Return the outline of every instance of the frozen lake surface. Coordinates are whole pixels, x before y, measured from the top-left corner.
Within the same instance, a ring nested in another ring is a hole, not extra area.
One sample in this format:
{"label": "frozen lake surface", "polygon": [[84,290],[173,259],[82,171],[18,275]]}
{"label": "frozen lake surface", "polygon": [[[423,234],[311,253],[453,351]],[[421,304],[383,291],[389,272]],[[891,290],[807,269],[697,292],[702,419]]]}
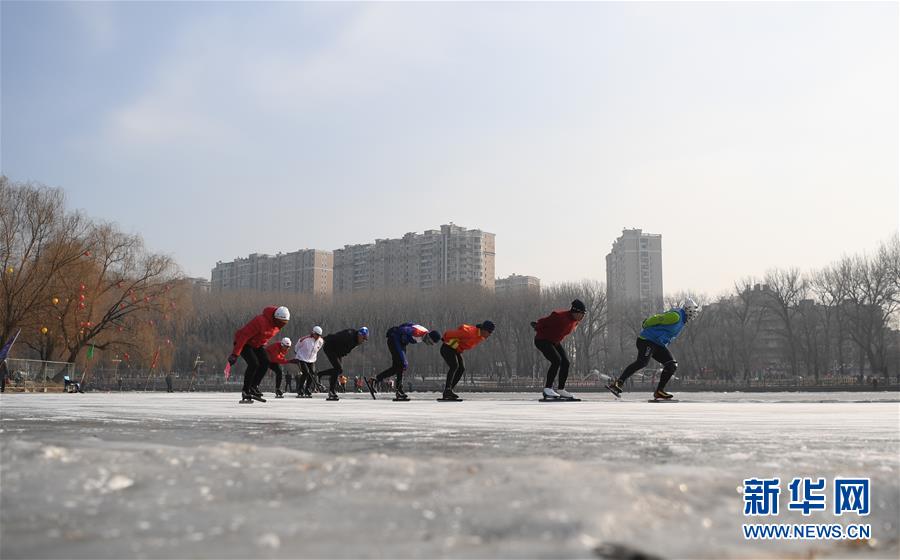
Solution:
{"label": "frozen lake surface", "polygon": [[[412,393],[413,402],[399,403],[355,393],[336,403],[291,397],[239,406],[237,393],[90,393],[86,394],[3,394],[0,398],[0,558],[57,558],[530,557],[628,558],[637,553],[665,558],[730,558],[809,557],[897,558],[900,514],[900,395],[894,393],[739,394],[682,393],[680,403],[648,404],[646,394],[627,394],[621,402],[606,394],[585,394],[583,403],[537,403],[537,394],[476,394],[461,403],[438,403],[435,394]],[[782,515],[761,522],[871,524],[874,538],[866,542],[818,541],[744,541],[740,528],[746,519],[740,487],[746,477],[782,477]],[[827,478],[828,484],[837,476],[871,478],[872,513],[866,518],[818,511],[807,517],[787,511],[787,481],[795,477]]]}

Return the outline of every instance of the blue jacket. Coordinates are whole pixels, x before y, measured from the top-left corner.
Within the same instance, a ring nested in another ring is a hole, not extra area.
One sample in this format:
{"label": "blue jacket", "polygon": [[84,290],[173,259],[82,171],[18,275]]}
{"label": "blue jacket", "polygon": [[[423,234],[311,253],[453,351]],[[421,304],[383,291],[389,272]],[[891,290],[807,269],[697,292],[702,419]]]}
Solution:
{"label": "blue jacket", "polygon": [[401,359],[404,369],[408,369],[408,361],[405,354],[405,349],[408,344],[416,344],[429,332],[426,328],[420,325],[413,323],[406,323],[390,328],[386,334],[389,342],[398,353]]}
{"label": "blue jacket", "polygon": [[639,337],[664,347],[669,345],[680,333],[684,327],[685,323],[685,311],[681,308],[676,308],[661,314],[654,315],[646,319],[642,324],[642,330]]}

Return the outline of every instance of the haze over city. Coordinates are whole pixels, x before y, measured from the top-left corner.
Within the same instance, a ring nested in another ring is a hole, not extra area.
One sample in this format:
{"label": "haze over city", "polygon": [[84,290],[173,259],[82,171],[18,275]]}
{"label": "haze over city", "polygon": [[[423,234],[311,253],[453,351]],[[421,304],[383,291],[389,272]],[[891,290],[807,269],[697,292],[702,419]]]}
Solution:
{"label": "haze over city", "polygon": [[70,205],[142,235],[151,249],[173,255],[188,275],[208,277],[215,263],[247,255],[311,248],[328,250],[434,228],[449,222],[496,233],[498,278],[514,273],[538,276],[543,283],[605,277],[604,256],[625,227],[662,235],[665,292],[720,293],[744,276],[760,276],[771,267],[819,268],[848,253],[872,250],[898,230],[898,4],[660,3],[526,4],[336,3],[86,3],[2,2],[2,172],[17,181],[33,180],[66,189]]}

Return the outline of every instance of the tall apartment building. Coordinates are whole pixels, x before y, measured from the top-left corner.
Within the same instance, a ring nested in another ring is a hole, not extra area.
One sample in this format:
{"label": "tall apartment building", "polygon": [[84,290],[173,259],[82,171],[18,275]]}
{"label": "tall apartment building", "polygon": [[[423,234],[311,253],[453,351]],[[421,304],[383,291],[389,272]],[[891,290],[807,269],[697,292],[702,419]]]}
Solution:
{"label": "tall apartment building", "polygon": [[211,291],[248,290],[275,292],[300,293],[319,295],[330,295],[333,290],[333,256],[331,252],[311,249],[306,249],[288,253],[280,253],[276,255],[252,254],[246,258],[239,258],[231,262],[218,262],[211,274]]}
{"label": "tall apartment building", "polygon": [[495,253],[495,234],[476,229],[472,230],[452,224],[441,226],[440,230],[428,230],[423,233],[408,233],[398,239],[379,239],[370,244],[349,245],[334,251],[334,291],[339,293],[395,287],[408,287],[425,290],[451,284],[476,284],[490,289],[494,289]]}
{"label": "tall apartment building", "polygon": [[624,306],[639,305],[641,314],[645,316],[660,311],[663,305],[663,293],[661,235],[643,233],[641,229],[624,229],[621,236],[614,242],[610,253],[606,256],[607,290],[608,304],[611,310],[620,309]]}
{"label": "tall apartment building", "polygon": [[513,274],[505,278],[498,278],[495,282],[495,293],[498,295],[515,295],[525,293],[540,294],[540,280],[536,277]]}

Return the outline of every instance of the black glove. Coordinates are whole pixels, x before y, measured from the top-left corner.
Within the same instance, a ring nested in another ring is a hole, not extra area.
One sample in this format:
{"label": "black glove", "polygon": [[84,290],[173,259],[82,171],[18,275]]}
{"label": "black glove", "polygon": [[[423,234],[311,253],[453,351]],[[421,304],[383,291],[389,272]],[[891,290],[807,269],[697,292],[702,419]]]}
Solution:
{"label": "black glove", "polygon": [[534,321],[530,323],[531,327],[536,330],[537,326],[537,322],[534,322]]}
{"label": "black glove", "polygon": [[227,360],[229,364],[233,366],[237,361],[239,357],[235,354],[230,354]]}

